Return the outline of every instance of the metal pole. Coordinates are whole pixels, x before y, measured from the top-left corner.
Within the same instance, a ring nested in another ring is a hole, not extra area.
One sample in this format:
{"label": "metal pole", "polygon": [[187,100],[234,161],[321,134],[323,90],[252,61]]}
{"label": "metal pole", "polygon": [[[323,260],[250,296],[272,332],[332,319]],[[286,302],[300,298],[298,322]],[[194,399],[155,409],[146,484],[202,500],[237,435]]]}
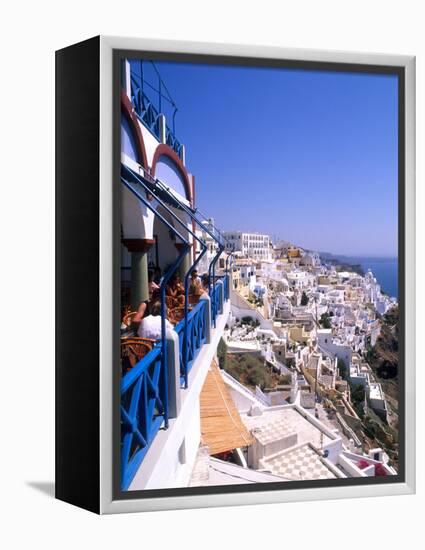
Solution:
{"label": "metal pole", "polygon": [[124,165],[121,165],[146,191],[150,193],[161,206],[196,240],[200,243],[202,250],[198,258],[190,267],[185,274],[184,280],[185,290],[185,303],[184,314],[185,318],[183,348],[183,372],[185,383],[185,388],[187,388],[188,382],[187,362],[188,328],[188,297],[189,277],[190,273],[199,262],[207,251],[207,247],[205,243],[202,239],[198,238],[196,234],[190,230],[187,226],[155,193],[134,171]]}
{"label": "metal pole", "polygon": [[[157,179],[152,181],[152,184],[167,192],[171,196],[172,200],[176,202],[198,225],[201,229],[205,231],[219,246],[219,250],[217,254],[210,263],[208,271],[209,279],[209,295],[211,299],[211,305],[214,328],[216,325],[216,320],[215,309],[211,287],[211,276],[215,277],[215,264],[220,256],[224,249],[224,243],[215,236],[214,231],[211,231],[201,222],[198,219],[190,209],[185,204],[178,200],[175,196],[170,193],[170,189],[164,183]],[[214,273],[212,276],[212,271],[214,268]]]}
{"label": "metal pole", "polygon": [[142,97],[144,94],[144,81],[143,64],[143,60],[140,60],[140,69],[141,81],[141,85]]}
{"label": "metal pole", "polygon": [[162,113],[162,95],[161,84],[161,80],[159,77],[159,113]]}
{"label": "metal pole", "polygon": [[164,422],[165,428],[168,428],[168,363],[167,352],[166,329],[165,321],[166,313],[166,306],[165,293],[166,285],[174,272],[178,267],[182,261],[185,255],[189,252],[190,244],[161,214],[156,211],[154,207],[128,183],[122,175],[121,180],[124,185],[175,234],[182,240],[184,245],[177,259],[169,269],[161,280],[160,285],[161,307],[161,332],[162,346],[161,355],[162,387],[164,399]]}

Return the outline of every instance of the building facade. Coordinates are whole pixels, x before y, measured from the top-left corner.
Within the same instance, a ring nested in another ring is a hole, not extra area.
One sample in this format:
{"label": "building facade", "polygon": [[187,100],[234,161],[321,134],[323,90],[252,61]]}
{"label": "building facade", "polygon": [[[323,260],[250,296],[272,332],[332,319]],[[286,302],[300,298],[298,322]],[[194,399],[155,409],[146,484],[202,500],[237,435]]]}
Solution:
{"label": "building facade", "polygon": [[238,252],[243,256],[258,261],[271,259],[271,241],[269,235],[257,233],[237,232],[224,232],[223,234],[226,240],[226,250]]}
{"label": "building facade", "polygon": [[[146,62],[139,60],[125,60],[121,68],[121,309],[136,312],[141,303],[150,301],[149,281],[152,272],[157,273],[161,306],[161,337],[151,343],[149,350],[122,374],[120,389],[121,434],[120,457],[120,483],[122,491],[189,486],[201,442],[200,411],[200,394],[213,360],[229,314],[229,276],[222,270],[219,276],[220,257],[224,252],[224,242],[215,229],[213,221],[195,216],[194,179],[186,164],[184,146],[176,137],[173,117],[167,118],[161,110],[162,95],[156,96],[145,80]],[[179,275],[186,292],[185,304],[179,321],[171,318],[171,308],[166,297],[166,284],[175,274]],[[198,302],[189,304],[187,293],[193,268],[210,276],[210,288],[202,294]],[[128,340],[133,339],[138,346],[143,339],[121,325],[121,370]],[[162,80],[153,88],[166,89]]]}

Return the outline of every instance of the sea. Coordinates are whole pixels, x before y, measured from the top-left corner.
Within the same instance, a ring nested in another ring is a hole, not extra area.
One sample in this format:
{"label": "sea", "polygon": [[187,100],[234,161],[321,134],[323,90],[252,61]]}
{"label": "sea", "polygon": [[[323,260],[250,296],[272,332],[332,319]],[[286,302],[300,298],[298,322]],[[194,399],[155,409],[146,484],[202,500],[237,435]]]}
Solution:
{"label": "sea", "polygon": [[391,297],[398,299],[398,258],[370,257],[362,257],[340,256],[340,260],[350,264],[360,264],[365,273],[370,269],[379,283],[383,292],[384,292]]}

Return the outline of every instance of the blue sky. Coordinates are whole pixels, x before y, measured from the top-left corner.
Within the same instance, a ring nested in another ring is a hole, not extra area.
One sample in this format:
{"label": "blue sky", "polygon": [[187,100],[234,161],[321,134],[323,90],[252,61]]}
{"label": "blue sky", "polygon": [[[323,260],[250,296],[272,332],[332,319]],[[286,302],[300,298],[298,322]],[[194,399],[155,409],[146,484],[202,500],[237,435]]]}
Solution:
{"label": "blue sky", "polygon": [[214,217],[218,226],[224,230],[242,230],[263,232],[315,250],[350,255],[397,256],[397,80],[396,76],[341,73],[332,72],[155,62],[179,110],[176,117],[176,135],[186,146],[186,164],[196,178],[196,201],[201,210]]}

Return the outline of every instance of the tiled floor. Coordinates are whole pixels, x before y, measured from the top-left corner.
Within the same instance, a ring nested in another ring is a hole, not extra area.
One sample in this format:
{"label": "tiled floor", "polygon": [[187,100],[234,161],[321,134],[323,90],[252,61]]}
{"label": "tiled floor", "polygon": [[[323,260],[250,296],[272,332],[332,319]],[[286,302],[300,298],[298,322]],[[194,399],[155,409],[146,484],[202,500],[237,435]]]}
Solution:
{"label": "tiled floor", "polygon": [[333,473],[320,459],[319,455],[307,444],[306,444],[291,451],[282,453],[264,461],[264,468],[271,471],[275,475],[281,476],[291,480],[331,479],[337,477]]}
{"label": "tiled floor", "polygon": [[260,416],[251,416],[244,414],[241,415],[242,420],[250,431],[258,427],[261,431],[259,435],[254,436],[263,443],[280,439],[289,434],[296,433],[298,437],[298,444],[311,442],[315,447],[320,448],[331,440],[301,414],[293,408],[286,408],[272,411],[264,411]]}

